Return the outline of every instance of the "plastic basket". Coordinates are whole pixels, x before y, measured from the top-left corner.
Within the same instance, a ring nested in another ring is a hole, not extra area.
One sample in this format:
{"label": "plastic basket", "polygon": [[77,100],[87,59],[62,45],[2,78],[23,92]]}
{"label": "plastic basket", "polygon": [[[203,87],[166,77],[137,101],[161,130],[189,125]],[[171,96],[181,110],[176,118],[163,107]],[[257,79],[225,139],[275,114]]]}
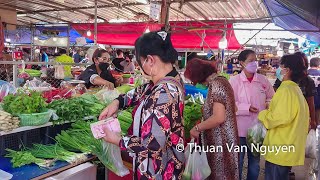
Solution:
{"label": "plastic basket", "polygon": [[42,125],[48,123],[51,117],[52,113],[49,111],[41,113],[26,114],[22,114],[18,115],[20,119],[20,125],[23,126],[37,126]]}

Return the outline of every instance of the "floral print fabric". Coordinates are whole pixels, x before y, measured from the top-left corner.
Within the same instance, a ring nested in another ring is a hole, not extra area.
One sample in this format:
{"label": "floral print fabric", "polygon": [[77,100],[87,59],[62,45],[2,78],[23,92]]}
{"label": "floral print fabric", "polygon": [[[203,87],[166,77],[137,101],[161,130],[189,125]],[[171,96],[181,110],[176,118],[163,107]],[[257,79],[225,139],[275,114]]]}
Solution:
{"label": "floral print fabric", "polygon": [[[184,168],[184,153],[176,151],[176,145],[184,143],[183,113],[184,103],[184,93],[173,83],[163,83],[154,85],[150,83],[129,92],[118,99],[122,108],[125,108],[131,106],[136,106],[136,107],[133,113],[134,120],[133,125],[133,135],[129,135],[122,138],[120,145],[121,149],[135,155],[134,162],[134,179],[139,179],[143,180],[152,179],[162,180],[177,179],[182,179],[182,175]],[[181,82],[179,76],[176,76],[177,82]]]}

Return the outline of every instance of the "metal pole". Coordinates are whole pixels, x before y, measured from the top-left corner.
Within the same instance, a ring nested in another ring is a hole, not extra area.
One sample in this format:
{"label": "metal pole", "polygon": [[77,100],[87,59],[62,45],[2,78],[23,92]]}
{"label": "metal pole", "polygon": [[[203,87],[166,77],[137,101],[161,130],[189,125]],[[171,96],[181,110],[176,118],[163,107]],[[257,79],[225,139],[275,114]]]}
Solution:
{"label": "metal pole", "polygon": [[[18,74],[17,69],[17,65],[15,64],[13,64],[13,83],[14,87],[18,87],[17,78]],[[13,61],[16,61],[14,58]]]}
{"label": "metal pole", "polygon": [[94,45],[97,45],[97,0],[95,0],[95,16],[94,31]]}
{"label": "metal pole", "polygon": [[67,33],[67,55],[69,55],[70,43],[70,24],[68,24]]}
{"label": "metal pole", "polygon": [[170,9],[169,11],[170,6],[170,2],[168,1],[166,1],[166,8],[165,6],[166,10],[165,25],[166,32],[167,31],[169,31],[170,27],[169,19],[169,15]]}
{"label": "metal pole", "polygon": [[30,56],[30,60],[31,62],[34,58],[33,59],[34,53],[33,52],[34,38],[34,29],[32,23],[31,25],[31,43]]}

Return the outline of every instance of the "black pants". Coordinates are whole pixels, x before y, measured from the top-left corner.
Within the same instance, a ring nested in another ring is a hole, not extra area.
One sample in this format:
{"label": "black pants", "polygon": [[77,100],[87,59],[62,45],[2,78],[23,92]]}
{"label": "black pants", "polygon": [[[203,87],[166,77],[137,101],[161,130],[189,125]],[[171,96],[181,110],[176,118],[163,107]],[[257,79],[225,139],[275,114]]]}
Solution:
{"label": "black pants", "polygon": [[265,163],[265,180],[289,180],[289,170],[292,168],[289,166],[282,166],[271,163],[267,161]]}

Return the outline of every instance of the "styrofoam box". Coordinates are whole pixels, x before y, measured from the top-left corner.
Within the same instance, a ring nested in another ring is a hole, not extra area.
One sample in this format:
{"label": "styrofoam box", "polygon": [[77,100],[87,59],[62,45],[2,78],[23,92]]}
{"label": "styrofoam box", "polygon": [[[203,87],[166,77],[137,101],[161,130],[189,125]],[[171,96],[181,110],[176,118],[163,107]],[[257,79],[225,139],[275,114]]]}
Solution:
{"label": "styrofoam box", "polygon": [[56,175],[45,179],[46,180],[96,180],[97,171],[97,167],[91,163],[87,162],[87,163],[82,164],[67,170],[60,173]]}
{"label": "styrofoam box", "polygon": [[13,175],[4,171],[0,169],[0,179],[3,180],[10,180],[13,176]]}

